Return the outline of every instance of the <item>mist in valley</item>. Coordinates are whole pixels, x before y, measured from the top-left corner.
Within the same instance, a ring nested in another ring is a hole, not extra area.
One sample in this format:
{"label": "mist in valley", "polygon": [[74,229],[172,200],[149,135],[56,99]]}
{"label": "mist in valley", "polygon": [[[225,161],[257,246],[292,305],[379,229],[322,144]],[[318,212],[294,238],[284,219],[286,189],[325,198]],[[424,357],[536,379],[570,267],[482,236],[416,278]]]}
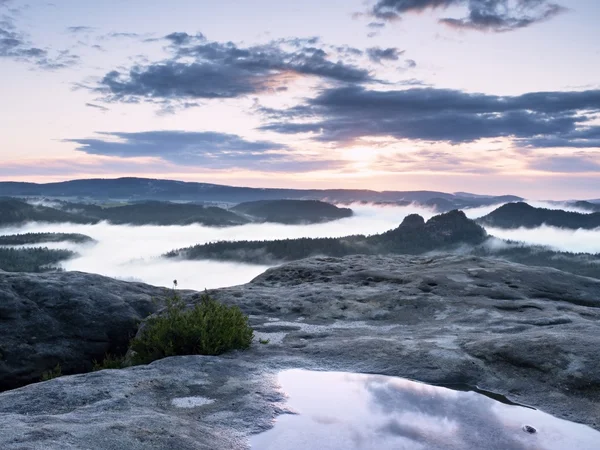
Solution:
{"label": "mist in valley", "polygon": [[[79,244],[64,242],[50,243],[41,245],[53,249],[66,249],[76,252],[79,256],[59,264],[63,270],[89,272],[131,281],[139,281],[159,286],[171,286],[173,281],[178,279],[178,286],[183,289],[203,290],[247,283],[270,266],[211,261],[195,261],[164,258],[160,256],[171,250],[209,242],[224,241],[290,239],[305,237],[340,237],[357,234],[368,235],[385,232],[398,226],[406,216],[417,213],[427,220],[437,214],[436,210],[416,205],[402,206],[362,204],[346,205],[354,210],[354,216],[332,222],[306,225],[288,225],[268,223],[255,223],[239,226],[218,228],[199,225],[175,226],[131,226],[102,223],[91,225],[30,223],[24,226],[0,229],[0,234],[55,232],[86,234],[96,240],[96,244]],[[536,229],[514,229],[510,230],[487,228],[488,233],[497,237],[531,244],[548,246],[555,250],[600,253],[600,230],[566,230],[544,226]],[[494,205],[464,210],[466,215],[473,219],[486,215],[501,205]],[[543,208],[553,206],[540,202],[536,203]],[[33,248],[40,245],[27,245]]]}

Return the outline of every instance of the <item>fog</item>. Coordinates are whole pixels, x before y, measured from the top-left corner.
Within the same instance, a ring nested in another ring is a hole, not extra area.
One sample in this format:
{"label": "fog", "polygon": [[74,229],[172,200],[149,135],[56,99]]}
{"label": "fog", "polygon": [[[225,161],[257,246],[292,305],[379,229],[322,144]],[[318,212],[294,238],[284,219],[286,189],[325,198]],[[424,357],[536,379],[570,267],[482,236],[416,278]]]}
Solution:
{"label": "fog", "polygon": [[582,229],[572,230],[546,226],[530,229],[521,228],[517,229],[505,229],[486,227],[486,231],[490,234],[499,238],[517,241],[532,245],[539,245],[546,246],[559,251],[591,253],[600,253],[600,228],[589,230]]}
{"label": "fog", "polygon": [[[60,266],[66,270],[90,272],[126,280],[140,281],[159,286],[171,286],[173,281],[177,278],[179,288],[201,290],[246,283],[269,268],[265,266],[211,261],[191,261],[161,258],[162,254],[174,249],[221,240],[263,240],[308,237],[339,237],[355,234],[375,234],[397,227],[406,216],[413,213],[419,213],[427,219],[436,214],[433,210],[411,206],[404,207],[361,205],[350,205],[355,212],[353,217],[323,224],[305,225],[251,224],[233,227],[215,228],[198,225],[178,226],[131,226],[102,223],[93,225],[31,223],[24,226],[0,229],[0,234],[7,234],[48,232],[79,233],[87,235],[96,240],[96,244],[51,243],[42,245],[46,247],[67,249],[78,253],[79,257],[63,262]],[[40,245],[28,245],[35,248]]]}
{"label": "fog", "polygon": [[[422,215],[426,220],[437,214],[433,209],[413,205],[407,206],[391,206],[352,204],[355,216],[329,223],[309,225],[251,224],[236,227],[214,228],[199,225],[177,226],[131,226],[102,223],[94,225],[30,223],[24,226],[0,229],[0,234],[12,234],[32,232],[56,232],[85,234],[96,240],[97,244],[80,244],[62,243],[42,244],[50,248],[62,248],[74,251],[80,256],[61,264],[63,269],[96,273],[121,279],[140,281],[159,286],[171,286],[173,280],[177,279],[179,288],[201,290],[247,283],[269,267],[263,266],[210,261],[188,261],[177,259],[165,259],[160,256],[173,249],[222,240],[264,240],[307,237],[338,237],[356,234],[376,234],[397,227],[407,215],[415,213]],[[563,251],[573,251],[600,252],[600,230],[565,230],[549,227],[542,227],[534,230],[517,229],[513,230],[486,229],[489,233],[498,237],[520,241],[528,244],[547,245]],[[469,218],[481,217],[495,209],[500,205],[464,210]]]}

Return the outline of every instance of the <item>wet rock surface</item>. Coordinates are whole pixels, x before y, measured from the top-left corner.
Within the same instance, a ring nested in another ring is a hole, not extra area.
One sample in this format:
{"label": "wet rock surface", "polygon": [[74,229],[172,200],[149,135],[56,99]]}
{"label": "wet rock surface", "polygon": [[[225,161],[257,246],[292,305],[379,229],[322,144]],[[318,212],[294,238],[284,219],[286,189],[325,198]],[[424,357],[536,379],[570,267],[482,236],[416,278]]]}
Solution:
{"label": "wet rock surface", "polygon": [[[346,371],[397,376],[435,384],[466,384],[502,394],[516,402],[536,407],[556,416],[600,429],[600,361],[597,348],[600,341],[600,281],[549,269],[523,266],[499,260],[469,257],[389,257],[355,256],[340,258],[311,258],[269,270],[247,285],[211,291],[214,298],[229,304],[237,304],[251,316],[257,340],[250,350],[217,357],[175,357],[137,368],[65,377],[0,394],[0,449],[128,448],[161,449],[245,448],[248,435],[264,430],[286,406],[274,380],[277,371],[292,368]],[[185,292],[184,298],[191,303],[200,295]],[[258,339],[269,340],[268,344],[259,344]]]}

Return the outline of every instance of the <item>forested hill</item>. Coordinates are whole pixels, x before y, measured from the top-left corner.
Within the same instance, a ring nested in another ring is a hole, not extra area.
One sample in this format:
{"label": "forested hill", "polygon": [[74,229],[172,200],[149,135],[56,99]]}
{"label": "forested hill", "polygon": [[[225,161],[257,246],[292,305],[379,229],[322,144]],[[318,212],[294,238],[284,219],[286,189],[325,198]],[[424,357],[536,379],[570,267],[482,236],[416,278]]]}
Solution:
{"label": "forested hill", "polygon": [[467,217],[460,211],[452,211],[433,218],[426,222],[419,215],[410,215],[395,229],[385,233],[368,237],[360,235],[341,238],[310,238],[264,241],[219,242],[195,246],[170,252],[165,256],[172,257],[182,257],[188,259],[209,259],[230,260],[257,263],[269,263],[294,260],[316,255],[336,256],[337,257],[352,254],[377,254],[396,253],[417,254],[435,250],[449,249],[458,245],[483,243],[487,236],[485,230]]}
{"label": "forested hill", "polygon": [[233,212],[220,208],[187,203],[186,204],[151,201],[106,207],[101,205],[62,202],[52,202],[52,207],[35,204],[30,204],[21,200],[3,197],[0,201],[0,226],[18,225],[29,222],[93,224],[103,221],[115,224],[145,225],[149,224],[162,225],[185,225],[195,223],[211,226],[227,226],[245,224],[249,220]]}
{"label": "forested hill", "polygon": [[[530,266],[551,267],[576,274],[600,279],[600,255],[559,252],[541,246],[526,246],[516,242],[502,241],[488,235],[483,228],[474,221],[469,219],[459,210],[433,217],[427,223],[421,216],[413,215],[407,216],[399,227],[384,233],[367,237],[362,235],[349,236],[341,238],[308,238],[262,241],[215,242],[172,251],[164,256],[198,260],[207,259],[234,261],[259,264],[277,264],[318,255],[334,257],[341,257],[354,254],[374,254],[378,255],[450,252],[500,258]],[[502,245],[490,245],[494,241]]]}
{"label": "forested hill", "polygon": [[558,210],[533,207],[526,203],[521,202],[505,204],[489,214],[477,220],[478,223],[487,226],[502,228],[517,228],[521,227],[530,228],[538,227],[544,224],[550,226],[573,229],[592,229],[600,227],[600,212],[590,213],[588,214]]}
{"label": "forested hill", "polygon": [[0,198],[0,226],[16,225],[28,222],[70,223],[94,223],[99,220],[83,216],[79,214],[75,214],[62,210],[39,205],[33,205],[20,200],[9,198]]}
{"label": "forested hill", "polygon": [[36,248],[14,248],[0,247],[0,270],[8,272],[42,272],[60,270],[58,266],[60,262],[67,260],[76,256],[74,252],[60,249]]}
{"label": "forested hill", "polygon": [[288,224],[311,223],[317,223],[340,219],[352,216],[353,212],[348,208],[340,208],[332,204],[315,200],[266,200],[260,201],[242,203],[232,208],[232,211],[250,216],[256,219],[268,222],[275,222]]}
{"label": "forested hill", "polygon": [[68,242],[81,244],[82,243],[90,243],[95,241],[90,237],[82,234],[74,233],[27,233],[23,234],[9,235],[0,236],[0,246],[14,246],[45,243]]}

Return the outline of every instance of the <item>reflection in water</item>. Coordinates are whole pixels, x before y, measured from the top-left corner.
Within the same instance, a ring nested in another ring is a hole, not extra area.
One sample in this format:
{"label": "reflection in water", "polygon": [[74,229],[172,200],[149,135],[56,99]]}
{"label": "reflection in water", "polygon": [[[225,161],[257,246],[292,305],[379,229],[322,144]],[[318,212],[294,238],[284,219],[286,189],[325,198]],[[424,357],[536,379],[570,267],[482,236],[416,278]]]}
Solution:
{"label": "reflection in water", "polygon": [[[586,426],[565,421],[536,410],[501,403],[478,393],[457,391],[392,377],[332,372],[317,372],[301,370],[290,370],[279,373],[278,381],[288,396],[287,407],[295,413],[279,417],[273,429],[251,438],[252,449],[265,450],[349,449],[364,450],[483,450],[564,450],[570,448],[581,450],[600,450],[600,433]],[[533,427],[538,431],[532,434],[522,431],[525,424]]]}

